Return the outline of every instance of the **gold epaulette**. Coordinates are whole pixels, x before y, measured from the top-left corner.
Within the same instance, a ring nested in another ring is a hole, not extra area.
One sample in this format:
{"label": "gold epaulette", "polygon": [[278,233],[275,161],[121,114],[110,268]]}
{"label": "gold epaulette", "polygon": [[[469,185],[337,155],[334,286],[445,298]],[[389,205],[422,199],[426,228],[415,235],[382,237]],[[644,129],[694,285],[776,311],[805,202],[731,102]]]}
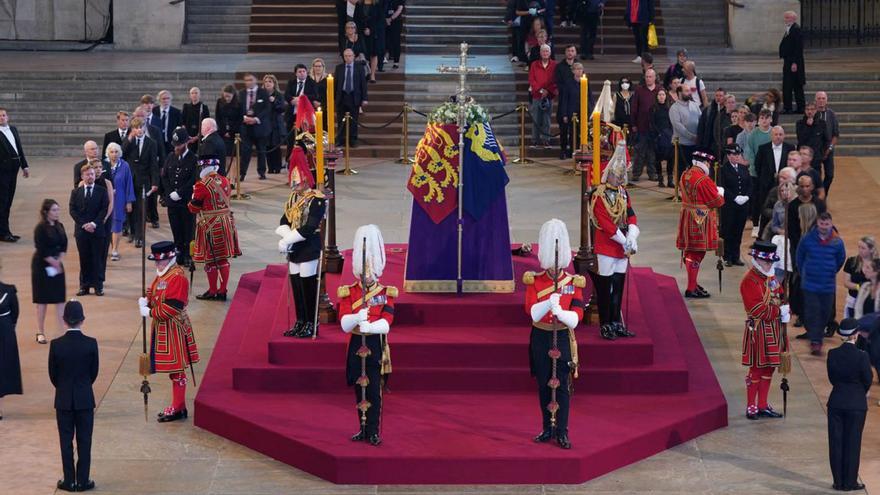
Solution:
{"label": "gold epaulette", "polygon": [[399,293],[399,291],[397,287],[391,286],[386,286],[385,288],[387,296],[393,298],[397,298]]}
{"label": "gold epaulette", "polygon": [[534,284],[535,276],[535,272],[533,271],[526,271],[523,275],[522,282],[526,285],[532,285]]}
{"label": "gold epaulette", "polygon": [[313,189],[315,190],[312,190],[313,196],[316,198],[322,199],[326,198],[325,194],[321,191],[317,189]]}
{"label": "gold epaulette", "polygon": [[337,297],[340,298],[345,298],[350,296],[350,286],[346,285],[340,285],[337,290]]}
{"label": "gold epaulette", "polygon": [[586,285],[586,280],[584,276],[580,275],[574,275],[573,278],[573,285],[578,288],[584,288]]}

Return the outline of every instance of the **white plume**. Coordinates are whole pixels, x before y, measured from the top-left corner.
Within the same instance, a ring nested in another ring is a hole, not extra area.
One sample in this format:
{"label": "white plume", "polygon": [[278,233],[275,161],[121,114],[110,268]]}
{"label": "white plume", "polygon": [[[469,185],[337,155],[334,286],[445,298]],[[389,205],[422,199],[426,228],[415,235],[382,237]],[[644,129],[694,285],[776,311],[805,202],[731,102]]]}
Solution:
{"label": "white plume", "polygon": [[542,269],[554,269],[556,241],[558,240],[559,259],[558,260],[559,269],[564,269],[571,263],[571,248],[568,231],[565,223],[558,219],[551,219],[543,224],[540,230],[539,237],[539,243],[538,258]]}
{"label": "white plume", "polygon": [[352,267],[352,271],[355,276],[359,278],[362,273],[362,264],[364,245],[364,239],[366,239],[366,255],[365,259],[370,272],[375,279],[381,278],[386,262],[384,241],[378,226],[371,224],[359,227],[355,234],[353,244]]}

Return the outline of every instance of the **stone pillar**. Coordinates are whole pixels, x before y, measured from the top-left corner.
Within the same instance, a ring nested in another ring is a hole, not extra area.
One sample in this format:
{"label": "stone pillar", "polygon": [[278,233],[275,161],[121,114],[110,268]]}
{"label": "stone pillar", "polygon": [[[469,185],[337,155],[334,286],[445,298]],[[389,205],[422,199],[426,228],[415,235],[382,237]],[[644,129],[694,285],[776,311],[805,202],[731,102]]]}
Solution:
{"label": "stone pillar", "polygon": [[733,0],[744,7],[740,8],[729,4],[729,28],[731,44],[734,51],[742,53],[757,53],[774,54],[778,52],[779,43],[784,33],[783,13],[790,10],[796,12],[800,15],[800,0]]}
{"label": "stone pillar", "polygon": [[125,50],[168,50],[179,49],[182,43],[182,37],[185,20],[185,1],[172,6],[167,1],[119,0],[115,0],[113,5],[114,11],[114,48]]}

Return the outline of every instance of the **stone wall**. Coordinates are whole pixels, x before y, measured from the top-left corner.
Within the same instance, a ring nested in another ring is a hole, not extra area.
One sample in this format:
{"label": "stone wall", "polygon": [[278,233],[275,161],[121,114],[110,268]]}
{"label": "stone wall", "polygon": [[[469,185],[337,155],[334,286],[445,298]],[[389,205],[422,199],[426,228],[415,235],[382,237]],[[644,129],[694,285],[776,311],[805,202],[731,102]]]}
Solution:
{"label": "stone wall", "polygon": [[0,39],[7,40],[74,41],[95,41],[103,37],[109,20],[109,11],[111,0],[0,0]]}
{"label": "stone wall", "polygon": [[181,47],[185,18],[185,1],[171,6],[167,0],[160,1],[156,0],[147,1],[141,0],[114,0],[114,42],[115,48],[125,50],[168,50],[177,49]]}
{"label": "stone wall", "polygon": [[783,12],[790,10],[800,13],[800,2],[796,0],[734,0],[744,8],[728,6],[730,36],[732,48],[737,52],[746,53],[777,53],[779,44],[784,32]]}

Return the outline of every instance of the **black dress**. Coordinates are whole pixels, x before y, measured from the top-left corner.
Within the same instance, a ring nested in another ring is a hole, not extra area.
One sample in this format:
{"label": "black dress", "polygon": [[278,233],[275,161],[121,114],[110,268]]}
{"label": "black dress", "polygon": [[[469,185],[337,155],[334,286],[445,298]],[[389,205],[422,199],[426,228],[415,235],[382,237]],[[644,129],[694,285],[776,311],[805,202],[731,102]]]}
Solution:
{"label": "black dress", "polygon": [[15,329],[19,313],[18,301],[15,286],[0,283],[0,397],[13,394],[22,394],[22,383],[19,356],[16,338]]}
{"label": "black dress", "polygon": [[43,258],[50,257],[58,257],[61,253],[66,252],[68,240],[63,226],[59,221],[52,225],[47,222],[40,222],[34,230],[34,241],[36,250],[32,258],[31,271],[33,302],[37,304],[57,304],[64,303],[66,298],[65,291],[65,273],[63,272],[52,277],[48,276],[46,269],[49,265]]}

